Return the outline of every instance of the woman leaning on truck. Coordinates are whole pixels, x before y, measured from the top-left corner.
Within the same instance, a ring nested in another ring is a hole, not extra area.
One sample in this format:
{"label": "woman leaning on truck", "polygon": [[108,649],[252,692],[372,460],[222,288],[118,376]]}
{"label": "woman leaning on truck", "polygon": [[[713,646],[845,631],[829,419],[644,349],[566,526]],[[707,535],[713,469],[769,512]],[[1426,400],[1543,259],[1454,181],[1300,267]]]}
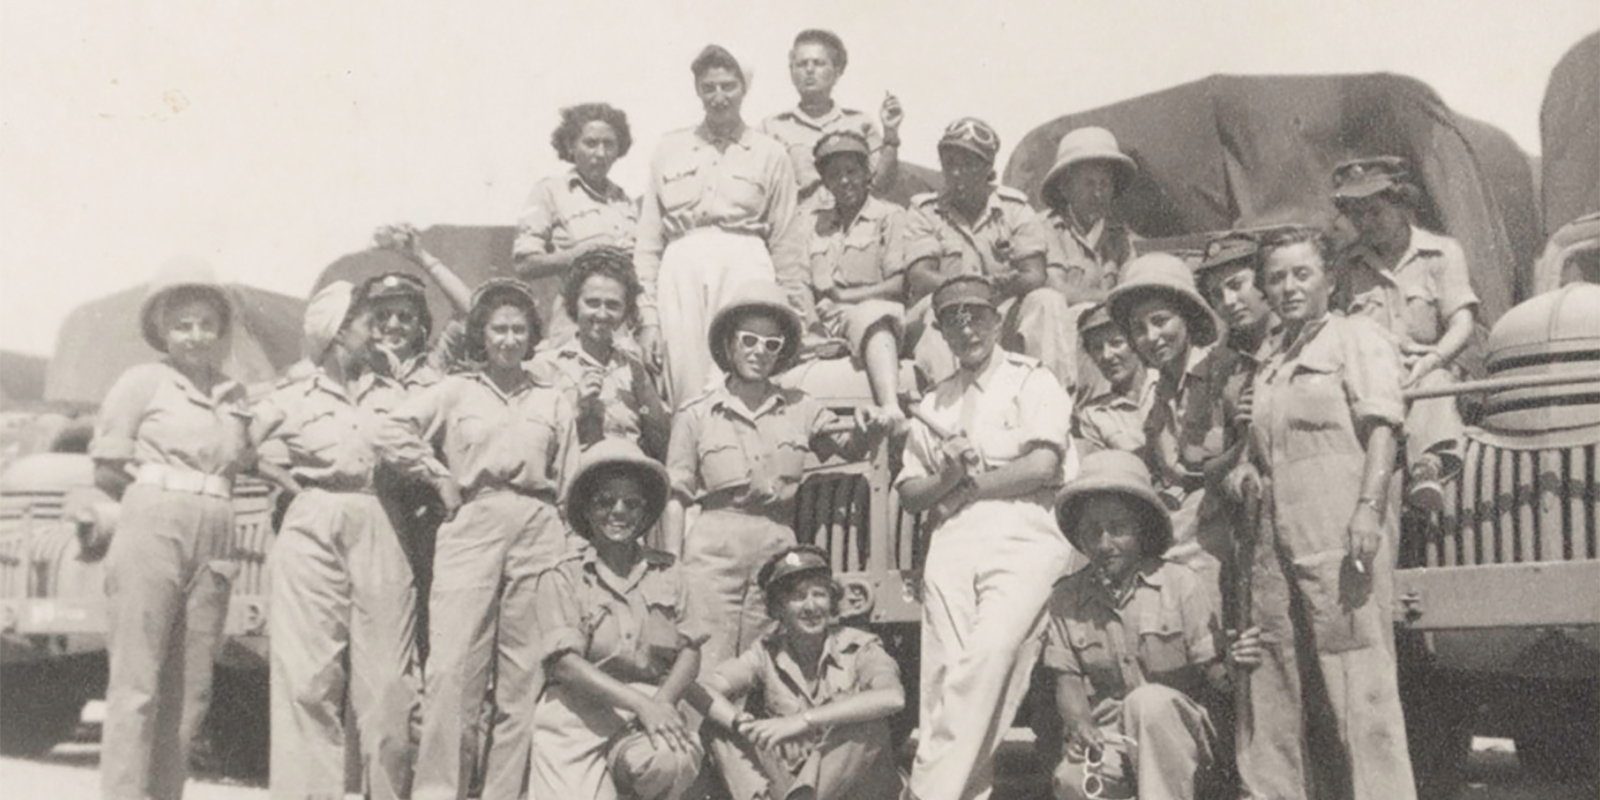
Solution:
{"label": "woman leaning on truck", "polygon": [[[1260,480],[1264,525],[1251,570],[1253,619],[1271,646],[1249,680],[1252,726],[1240,728],[1239,771],[1250,796],[1303,798],[1309,785],[1321,795],[1366,799],[1415,797],[1399,696],[1387,598],[1391,596],[1398,511],[1387,492],[1396,449],[1396,432],[1404,417],[1400,352],[1372,320],[1328,313],[1333,284],[1327,239],[1315,229],[1289,228],[1264,235],[1262,250],[1265,291],[1283,323],[1282,345],[1256,372],[1250,436],[1252,480]],[[1314,685],[1302,691],[1302,675]],[[1307,744],[1319,748],[1314,760]]]}
{"label": "woman leaning on truck", "polygon": [[177,260],[166,265],[152,283],[140,315],[142,337],[165,357],[129,369],[116,382],[101,408],[91,449],[97,486],[121,502],[119,531],[111,543],[106,565],[109,677],[101,766],[103,798],[174,800],[182,795],[190,744],[205,715],[210,696],[213,661],[224,623],[235,564],[225,559],[233,520],[231,499],[233,478],[251,459],[244,388],[221,371],[233,317],[232,304],[206,264]]}

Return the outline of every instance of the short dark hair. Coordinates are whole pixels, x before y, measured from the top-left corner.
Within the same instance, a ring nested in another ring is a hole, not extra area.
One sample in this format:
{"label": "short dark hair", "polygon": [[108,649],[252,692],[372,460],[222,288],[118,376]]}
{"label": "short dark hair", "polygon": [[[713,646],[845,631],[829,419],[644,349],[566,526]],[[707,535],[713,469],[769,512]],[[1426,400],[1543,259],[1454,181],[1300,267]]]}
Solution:
{"label": "short dark hair", "polygon": [[1262,233],[1259,258],[1263,275],[1267,257],[1274,250],[1297,244],[1309,243],[1313,245],[1323,263],[1325,270],[1333,269],[1337,252],[1337,247],[1328,232],[1319,227],[1302,225],[1300,226],[1287,226]]}
{"label": "short dark hair", "polygon": [[632,147],[631,132],[625,112],[605,103],[585,103],[564,108],[560,110],[561,119],[551,136],[551,143],[560,159],[569,163],[573,162],[572,147],[581,133],[584,126],[590,122],[599,121],[608,124],[615,132],[618,142],[618,159],[626,155]]}
{"label": "short dark hair", "polygon": [[598,276],[614,280],[623,287],[625,298],[625,321],[636,322],[638,314],[638,299],[642,292],[642,287],[636,276],[632,259],[626,251],[612,248],[597,248],[579,255],[574,261],[562,288],[562,303],[570,319],[576,320],[578,313],[578,302],[584,286],[590,278]]}
{"label": "short dark hair", "polygon": [[720,68],[727,69],[738,75],[741,85],[749,86],[745,74],[737,59],[727,49],[715,44],[709,44],[701,51],[691,63],[691,70],[697,83],[710,69]]}
{"label": "short dark hair", "polygon": [[835,67],[841,72],[846,68],[848,61],[848,53],[840,37],[831,31],[819,29],[808,29],[800,32],[795,38],[791,52],[791,59],[793,51],[803,44],[818,44],[827,49]]}

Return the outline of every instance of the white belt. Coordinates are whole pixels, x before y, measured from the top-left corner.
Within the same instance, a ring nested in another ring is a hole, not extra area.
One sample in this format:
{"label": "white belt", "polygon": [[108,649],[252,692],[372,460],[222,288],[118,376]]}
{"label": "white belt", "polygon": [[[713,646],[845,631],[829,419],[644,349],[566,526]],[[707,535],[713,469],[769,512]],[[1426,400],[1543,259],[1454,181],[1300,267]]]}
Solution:
{"label": "white belt", "polygon": [[145,464],[140,466],[136,475],[136,483],[155,485],[167,490],[224,498],[231,498],[231,482],[225,477],[162,464]]}

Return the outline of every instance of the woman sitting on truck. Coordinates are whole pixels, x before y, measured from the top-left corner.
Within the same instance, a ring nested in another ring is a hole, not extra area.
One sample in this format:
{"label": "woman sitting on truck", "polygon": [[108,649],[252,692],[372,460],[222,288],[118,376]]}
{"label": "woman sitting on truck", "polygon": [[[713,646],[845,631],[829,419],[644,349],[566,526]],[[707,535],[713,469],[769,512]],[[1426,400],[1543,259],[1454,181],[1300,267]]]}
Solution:
{"label": "woman sitting on truck", "polygon": [[204,263],[180,260],[167,264],[152,283],[139,315],[143,337],[164,358],[130,368],[114,384],[101,408],[91,448],[97,486],[121,503],[119,528],[110,545],[106,566],[109,678],[101,766],[104,798],[178,797],[186,780],[189,748],[208,709],[213,668],[237,565],[227,560],[233,524],[232,487],[236,475],[254,459],[247,438],[248,415],[244,388],[221,371],[234,314],[230,299]]}

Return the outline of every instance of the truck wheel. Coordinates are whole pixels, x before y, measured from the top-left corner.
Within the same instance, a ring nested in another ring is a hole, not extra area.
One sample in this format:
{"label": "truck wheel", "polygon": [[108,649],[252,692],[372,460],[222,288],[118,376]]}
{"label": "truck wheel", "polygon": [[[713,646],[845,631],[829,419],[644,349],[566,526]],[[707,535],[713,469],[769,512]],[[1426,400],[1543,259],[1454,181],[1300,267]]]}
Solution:
{"label": "truck wheel", "polygon": [[1420,637],[1409,631],[1397,631],[1397,653],[1400,665],[1399,686],[1406,724],[1408,744],[1419,800],[1454,800],[1464,787],[1467,761],[1471,751],[1472,730],[1485,689],[1468,677],[1435,667]]}
{"label": "truck wheel", "polygon": [[0,751],[7,755],[32,756],[46,753],[58,744],[71,738],[79,723],[83,710],[97,683],[84,673],[91,658],[79,657],[66,660],[7,666],[0,673],[0,727]]}

